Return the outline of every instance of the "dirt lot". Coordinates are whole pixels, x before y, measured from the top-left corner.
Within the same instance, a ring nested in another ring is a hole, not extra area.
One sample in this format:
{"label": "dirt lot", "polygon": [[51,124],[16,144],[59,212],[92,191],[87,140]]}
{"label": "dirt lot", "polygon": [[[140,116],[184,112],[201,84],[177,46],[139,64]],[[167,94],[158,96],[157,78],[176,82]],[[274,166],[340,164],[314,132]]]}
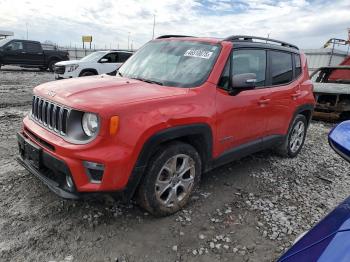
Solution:
{"label": "dirt lot", "polygon": [[298,235],[308,229],[348,195],[350,180],[348,173],[349,165],[334,153],[328,146],[327,134],[333,125],[320,122],[313,122],[310,127],[304,148],[299,156],[293,159],[283,159],[268,151],[251,156],[217,169],[203,176],[200,191],[194,195],[185,210],[166,218],[154,218],[133,204],[126,206],[107,198],[102,198],[86,201],[68,201],[58,198],[36,179],[15,162],[17,153],[16,132],[21,128],[21,120],[30,108],[32,88],[41,83],[53,80],[52,74],[32,71],[15,71],[7,69],[0,71],[0,236],[0,261],[7,261],[260,261],[275,261]]}

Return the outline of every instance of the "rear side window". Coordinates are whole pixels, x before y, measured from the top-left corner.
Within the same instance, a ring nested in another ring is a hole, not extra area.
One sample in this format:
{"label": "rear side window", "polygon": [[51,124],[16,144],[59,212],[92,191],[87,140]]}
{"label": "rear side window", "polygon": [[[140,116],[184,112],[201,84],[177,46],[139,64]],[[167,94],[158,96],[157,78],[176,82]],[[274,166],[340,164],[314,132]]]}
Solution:
{"label": "rear side window", "polygon": [[260,50],[244,49],[238,50],[232,52],[232,66],[231,64],[232,72],[232,76],[240,74],[248,73],[252,73],[256,74],[256,87],[265,86],[266,78],[265,79],[266,73],[266,50]]}
{"label": "rear side window", "polygon": [[129,53],[119,53],[118,56],[118,61],[119,63],[123,63],[133,54]]}
{"label": "rear side window", "polygon": [[301,64],[300,55],[295,54],[294,56],[295,64],[295,78],[297,78],[301,73]]}
{"label": "rear side window", "polygon": [[293,76],[292,59],[292,54],[283,52],[274,51],[270,51],[271,63],[271,69],[272,85],[281,85],[286,84],[292,81]]}
{"label": "rear side window", "polygon": [[26,49],[28,52],[37,53],[41,52],[41,48],[40,44],[36,43],[32,43],[28,42],[24,44],[26,45]]}

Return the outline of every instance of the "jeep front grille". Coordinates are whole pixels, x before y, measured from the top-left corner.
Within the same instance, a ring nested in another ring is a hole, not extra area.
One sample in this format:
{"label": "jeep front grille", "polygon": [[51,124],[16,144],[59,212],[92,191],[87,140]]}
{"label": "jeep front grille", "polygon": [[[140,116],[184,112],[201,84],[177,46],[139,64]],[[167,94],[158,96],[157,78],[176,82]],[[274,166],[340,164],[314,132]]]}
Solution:
{"label": "jeep front grille", "polygon": [[62,106],[41,98],[37,96],[33,96],[31,116],[33,120],[48,129],[52,130],[57,133],[61,135],[67,135],[67,124],[69,116],[71,110]]}

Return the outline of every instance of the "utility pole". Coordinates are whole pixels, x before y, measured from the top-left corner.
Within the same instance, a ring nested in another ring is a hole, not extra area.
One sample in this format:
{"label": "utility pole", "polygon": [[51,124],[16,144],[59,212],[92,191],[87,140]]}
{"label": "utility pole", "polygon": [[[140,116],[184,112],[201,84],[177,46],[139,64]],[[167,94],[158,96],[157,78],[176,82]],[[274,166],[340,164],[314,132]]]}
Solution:
{"label": "utility pole", "polygon": [[28,23],[26,21],[26,38],[28,41]]}
{"label": "utility pole", "polygon": [[130,38],[130,32],[128,32],[128,45],[127,49],[129,50],[129,46]]}
{"label": "utility pole", "polygon": [[154,39],[155,29],[155,14],[153,14],[154,18],[153,23],[153,30],[152,39]]}

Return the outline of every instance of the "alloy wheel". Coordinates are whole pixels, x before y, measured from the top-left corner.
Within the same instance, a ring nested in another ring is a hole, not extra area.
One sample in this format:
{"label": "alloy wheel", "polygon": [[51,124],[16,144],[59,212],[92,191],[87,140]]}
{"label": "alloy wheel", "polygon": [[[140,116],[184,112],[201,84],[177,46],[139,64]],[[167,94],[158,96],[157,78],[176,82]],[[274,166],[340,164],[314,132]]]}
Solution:
{"label": "alloy wheel", "polygon": [[299,121],[294,125],[290,138],[290,149],[292,153],[294,153],[298,151],[302,145],[305,134],[305,125],[303,121]]}
{"label": "alloy wheel", "polygon": [[178,154],[168,159],[165,163],[158,174],[155,185],[156,196],[159,202],[166,207],[171,207],[175,206],[184,199],[187,195],[191,193],[194,184],[195,176],[195,162],[190,156],[183,154]]}

